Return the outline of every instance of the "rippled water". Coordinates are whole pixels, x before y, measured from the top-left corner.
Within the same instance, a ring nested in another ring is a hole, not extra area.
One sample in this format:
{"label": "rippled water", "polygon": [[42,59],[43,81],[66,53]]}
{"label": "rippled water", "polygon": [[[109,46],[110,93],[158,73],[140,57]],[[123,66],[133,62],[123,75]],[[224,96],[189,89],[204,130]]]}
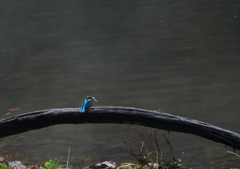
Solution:
{"label": "rippled water", "polygon": [[[69,1],[51,1],[39,0],[33,1],[27,0],[15,2],[11,1],[0,1],[0,53],[1,59],[0,66],[1,88],[0,103],[1,115],[7,113],[9,108],[17,108],[21,110],[11,112],[13,115],[38,110],[52,108],[79,107],[86,95],[93,95],[100,101],[94,106],[128,106],[160,111],[203,121],[240,133],[239,125],[240,75],[239,59],[240,49],[239,13],[240,1],[227,1],[213,0],[206,2],[197,0],[187,1],[140,0],[136,1],[123,0],[119,1],[93,1],[89,0]],[[91,156],[92,163],[97,161],[110,160],[119,162],[133,161],[122,148],[120,143],[116,141],[131,135],[130,130],[138,126],[128,125],[105,125],[87,124],[85,125],[58,125],[9,137],[2,140],[2,144],[6,147],[19,136],[26,136],[17,140],[23,144],[15,149],[24,155],[20,158],[28,157],[30,164],[49,159],[49,153],[51,158],[62,157],[66,160],[69,142],[71,142],[71,163],[78,168],[84,160]],[[220,144],[187,134],[172,132],[166,136],[170,138],[177,155],[188,167],[201,168],[220,165],[223,159],[229,159],[228,163],[232,167],[239,167],[239,161],[229,154],[223,154],[229,149]],[[166,156],[171,157],[161,133],[166,131],[159,131],[159,138]],[[213,161],[220,161],[217,165]],[[222,168],[228,164],[222,164]]]}

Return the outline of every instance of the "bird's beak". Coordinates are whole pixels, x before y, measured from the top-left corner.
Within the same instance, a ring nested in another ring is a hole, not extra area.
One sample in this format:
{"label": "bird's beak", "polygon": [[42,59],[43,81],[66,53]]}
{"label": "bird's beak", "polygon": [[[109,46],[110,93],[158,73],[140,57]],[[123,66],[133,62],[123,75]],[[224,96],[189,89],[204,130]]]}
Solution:
{"label": "bird's beak", "polygon": [[96,102],[98,102],[93,96],[92,99]]}

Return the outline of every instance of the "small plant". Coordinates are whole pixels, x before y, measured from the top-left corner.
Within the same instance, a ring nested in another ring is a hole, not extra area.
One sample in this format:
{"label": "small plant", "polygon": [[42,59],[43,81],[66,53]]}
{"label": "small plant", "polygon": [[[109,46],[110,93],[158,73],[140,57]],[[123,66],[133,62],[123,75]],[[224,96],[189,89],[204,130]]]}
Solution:
{"label": "small plant", "polygon": [[5,164],[1,163],[0,164],[0,169],[6,169],[7,167]]}
{"label": "small plant", "polygon": [[41,169],[59,169],[63,168],[59,165],[59,161],[57,160],[48,160],[50,161],[46,161],[43,165],[44,166],[39,168]]}
{"label": "small plant", "polygon": [[[138,164],[128,163],[123,163],[117,168],[120,169],[187,169],[184,167],[182,167],[182,163],[180,159],[176,159],[172,146],[170,142],[166,137],[163,133],[163,135],[166,141],[172,155],[172,159],[171,161],[167,161],[163,160],[161,150],[158,142],[156,132],[157,134],[157,130],[153,130],[152,132],[149,132],[149,136],[145,136],[143,133],[138,130],[137,132],[138,134],[138,140],[141,140],[139,141],[135,141],[132,139],[123,139],[122,142],[123,142],[125,146],[124,148],[127,152],[129,154],[135,158],[138,162]],[[134,152],[134,150],[133,145],[137,146],[139,150],[139,152],[138,153]]]}
{"label": "small plant", "polygon": [[11,167],[6,165],[7,164],[1,163],[0,164],[0,169],[13,169]]}
{"label": "small plant", "polygon": [[59,163],[63,161],[59,160],[55,159],[56,160],[49,160],[44,163],[43,164],[40,168],[41,169],[67,169],[72,168],[71,164],[70,166],[68,161],[67,163],[67,166],[61,164]]}

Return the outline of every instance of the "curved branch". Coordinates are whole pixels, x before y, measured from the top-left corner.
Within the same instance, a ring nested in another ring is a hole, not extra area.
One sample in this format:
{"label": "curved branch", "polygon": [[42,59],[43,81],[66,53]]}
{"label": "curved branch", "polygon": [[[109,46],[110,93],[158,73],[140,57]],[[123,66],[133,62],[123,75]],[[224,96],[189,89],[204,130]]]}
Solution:
{"label": "curved branch", "polygon": [[146,110],[134,108],[124,107],[95,107],[86,113],[80,113],[80,108],[74,108],[52,109],[38,111],[17,115],[6,119],[0,120],[0,138],[6,137],[12,135],[17,134],[28,131],[42,128],[53,125],[60,124],[69,124],[98,123],[111,123],[128,124],[132,124],[141,125],[164,130],[188,133],[200,136],[204,138],[209,139],[213,141],[222,143],[236,149],[240,150],[240,134],[224,129],[199,121],[169,114],[165,113]]}

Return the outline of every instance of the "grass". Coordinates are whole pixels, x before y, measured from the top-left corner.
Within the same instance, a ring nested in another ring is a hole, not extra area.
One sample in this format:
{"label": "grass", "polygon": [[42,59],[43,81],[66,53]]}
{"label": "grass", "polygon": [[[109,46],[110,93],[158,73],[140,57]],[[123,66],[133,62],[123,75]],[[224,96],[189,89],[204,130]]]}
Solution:
{"label": "grass", "polygon": [[0,164],[0,169],[11,169],[11,167],[6,165],[7,164],[1,163]]}
{"label": "grass", "polygon": [[[60,165],[61,160],[56,159],[54,160],[50,160],[45,162],[40,168],[41,169],[65,169],[64,165]],[[69,166],[67,161],[67,163],[67,169]]]}
{"label": "grass", "polygon": [[[182,166],[183,164],[181,160],[176,158],[174,152],[173,148],[169,140],[163,133],[163,135],[166,142],[168,146],[172,156],[172,160],[164,160],[163,157],[160,146],[159,145],[157,137],[157,130],[155,129],[151,131],[149,129],[149,131],[148,135],[143,134],[139,129],[138,131],[133,133],[137,133],[137,141],[128,138],[122,140],[123,144],[124,144],[124,148],[128,154],[135,158],[137,161],[137,163],[123,163],[116,169],[169,169],[185,169],[187,168]],[[136,152],[133,151],[137,149],[140,151]]]}
{"label": "grass", "polygon": [[[175,156],[173,148],[169,139],[163,134],[163,138],[164,138],[171,154],[171,160],[164,159],[161,150],[157,137],[157,130],[149,130],[149,133],[143,133],[139,130],[134,133],[135,139],[126,138],[121,140],[124,150],[131,156],[136,159],[136,163],[130,163],[126,162],[119,165],[116,169],[192,169],[184,167],[183,162]],[[73,169],[73,166],[69,163],[70,151],[71,142],[70,141],[69,146],[67,158],[67,162],[60,159],[51,159],[49,156],[49,160],[45,162],[34,166],[29,166],[25,168],[32,169]],[[0,163],[0,169],[22,169],[23,164],[20,162],[20,167],[17,167],[18,161],[15,161],[19,155],[16,151],[16,147],[21,144],[17,142],[18,139],[23,137],[19,137],[14,140],[10,147],[10,150],[6,150],[2,147],[0,141],[0,149],[6,154],[4,158],[6,159],[10,158],[14,160],[15,167],[11,167],[9,162],[5,160],[5,163]],[[240,158],[240,155],[230,151],[226,151],[229,153],[234,155],[238,158]],[[86,164],[87,158],[81,168],[87,169]],[[240,168],[228,168],[231,169],[240,169]]]}

